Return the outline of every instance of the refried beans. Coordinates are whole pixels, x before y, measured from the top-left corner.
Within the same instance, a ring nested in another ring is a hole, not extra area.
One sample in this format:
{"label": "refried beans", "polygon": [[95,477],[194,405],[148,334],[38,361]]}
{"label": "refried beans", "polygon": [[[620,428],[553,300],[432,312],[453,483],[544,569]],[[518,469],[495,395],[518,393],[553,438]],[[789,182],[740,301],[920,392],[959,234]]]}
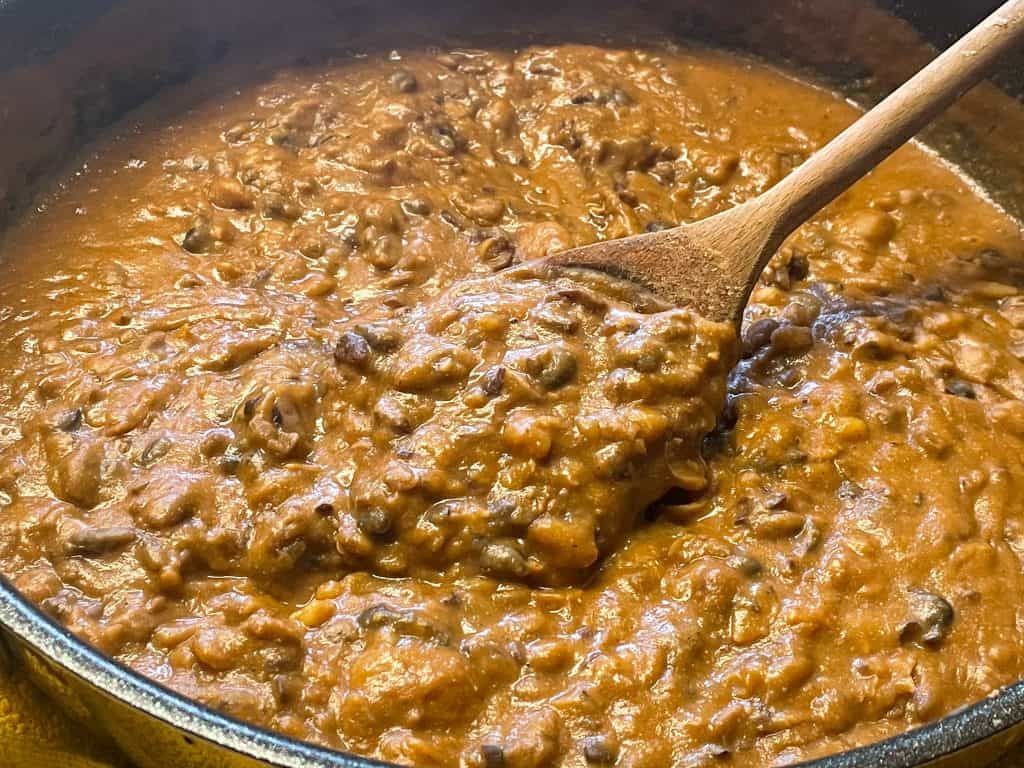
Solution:
{"label": "refried beans", "polygon": [[740,332],[591,273],[546,270],[536,260],[559,249],[699,220],[764,192],[857,116],[841,98],[745,58],[664,44],[633,48],[584,46],[392,51],[293,68],[158,119],[139,113],[93,147],[76,172],[5,235],[0,312],[0,570],[48,615],[135,670],[214,708],[301,739],[406,765],[474,768],[776,766],[863,744],[932,720],[1024,675],[1024,625],[1016,596],[1024,593],[1024,264],[1019,226],[937,157],[907,146],[790,238],[756,286]]}

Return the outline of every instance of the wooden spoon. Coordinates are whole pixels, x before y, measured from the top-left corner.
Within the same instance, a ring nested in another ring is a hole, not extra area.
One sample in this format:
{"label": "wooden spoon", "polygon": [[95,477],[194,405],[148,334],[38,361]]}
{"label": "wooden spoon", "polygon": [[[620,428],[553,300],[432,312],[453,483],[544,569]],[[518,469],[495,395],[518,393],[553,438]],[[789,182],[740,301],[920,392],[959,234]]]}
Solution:
{"label": "wooden spoon", "polygon": [[1024,0],[1010,0],[767,192],[736,207],[700,221],[657,232],[601,242],[551,255],[549,264],[590,267],[630,279],[678,306],[691,306],[710,319],[740,323],[746,303],[762,269],[787,236],[913,136],[990,72],[997,60],[1024,38]]}

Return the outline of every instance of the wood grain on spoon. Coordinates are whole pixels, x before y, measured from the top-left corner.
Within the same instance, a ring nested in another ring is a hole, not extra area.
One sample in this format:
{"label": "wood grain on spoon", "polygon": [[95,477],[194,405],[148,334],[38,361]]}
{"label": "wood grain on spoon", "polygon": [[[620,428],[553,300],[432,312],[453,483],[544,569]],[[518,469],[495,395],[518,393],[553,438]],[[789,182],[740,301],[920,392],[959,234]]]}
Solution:
{"label": "wood grain on spoon", "polygon": [[675,304],[692,306],[710,319],[739,323],[752,289],[765,265],[785,239],[797,228],[912,137],[990,72],[998,59],[1024,39],[1024,0],[1010,0],[766,193],[732,209],[697,222],[662,231],[598,243],[551,255],[551,264],[592,267],[628,278]]}

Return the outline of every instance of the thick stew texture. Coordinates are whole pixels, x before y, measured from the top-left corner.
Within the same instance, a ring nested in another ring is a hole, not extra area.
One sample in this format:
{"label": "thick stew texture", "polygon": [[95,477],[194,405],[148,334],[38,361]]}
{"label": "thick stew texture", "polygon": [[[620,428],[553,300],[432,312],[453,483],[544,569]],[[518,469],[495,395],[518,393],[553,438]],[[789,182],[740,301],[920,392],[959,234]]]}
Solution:
{"label": "thick stew texture", "polygon": [[793,236],[762,276],[740,333],[595,274],[554,272],[535,261],[554,250],[698,220],[765,191],[856,116],[839,97],[738,57],[664,44],[632,49],[588,46],[392,51],[292,68],[210,98],[177,99],[126,121],[5,236],[0,304],[0,570],[45,611],[88,642],[170,688],[231,714],[292,736],[407,765],[476,768],[778,766],[872,741],[941,716],[1024,675],[1024,520],[1024,262],[1019,227],[948,166],[919,148],[905,148]]}

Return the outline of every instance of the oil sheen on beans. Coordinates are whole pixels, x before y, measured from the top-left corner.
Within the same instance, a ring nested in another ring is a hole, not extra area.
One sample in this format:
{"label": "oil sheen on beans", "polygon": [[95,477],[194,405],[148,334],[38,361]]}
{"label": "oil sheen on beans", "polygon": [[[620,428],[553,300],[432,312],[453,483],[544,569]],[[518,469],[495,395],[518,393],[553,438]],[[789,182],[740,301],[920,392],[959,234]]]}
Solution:
{"label": "oil sheen on beans", "polygon": [[1014,595],[1024,593],[1024,265],[1019,227],[939,159],[916,147],[904,148],[793,236],[761,276],[740,333],[586,274],[550,274],[530,262],[554,250],[700,219],[765,191],[857,116],[839,97],[737,56],[665,45],[626,49],[569,45],[508,50],[404,50],[279,71],[219,95],[134,115],[92,148],[74,173],[5,235],[0,311],[0,570],[45,611],[98,648],[189,697],[292,736],[406,765],[474,768],[776,766],[865,743],[929,721],[1018,679],[1024,671],[1024,633]]}

